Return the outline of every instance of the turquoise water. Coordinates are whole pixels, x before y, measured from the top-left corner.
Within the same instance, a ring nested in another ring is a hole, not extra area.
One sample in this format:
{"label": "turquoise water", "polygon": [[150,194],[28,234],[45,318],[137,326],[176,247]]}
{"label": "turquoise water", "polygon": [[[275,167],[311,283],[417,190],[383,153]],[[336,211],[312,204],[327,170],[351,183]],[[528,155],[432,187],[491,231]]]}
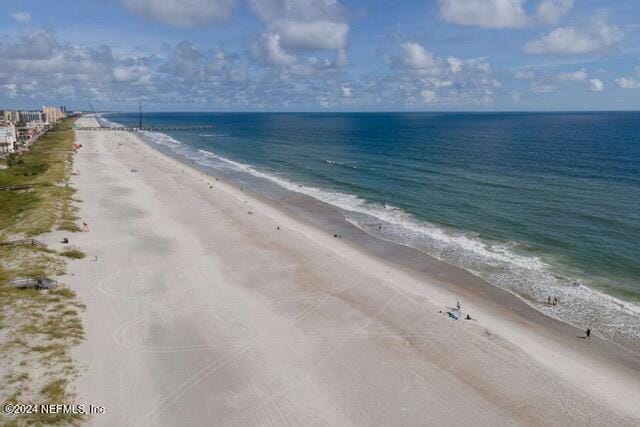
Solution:
{"label": "turquoise water", "polygon": [[[373,235],[413,247],[475,273],[494,284],[514,292],[545,313],[582,327],[588,325],[611,340],[640,351],[640,199],[640,113],[411,113],[337,114],[255,114],[171,113],[145,114],[145,125],[213,124],[211,131],[146,133],[154,141],[211,168],[233,168],[322,200],[344,211],[351,222]],[[137,114],[114,114],[106,117],[117,123],[136,125]],[[558,296],[562,303],[554,308],[543,304],[549,296]]]}

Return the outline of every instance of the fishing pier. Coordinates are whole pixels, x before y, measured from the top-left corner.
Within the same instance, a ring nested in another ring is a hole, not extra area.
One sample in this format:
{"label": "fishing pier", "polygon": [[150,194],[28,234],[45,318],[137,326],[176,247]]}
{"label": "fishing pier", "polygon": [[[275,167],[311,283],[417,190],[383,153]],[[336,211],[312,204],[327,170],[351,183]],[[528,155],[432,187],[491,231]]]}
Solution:
{"label": "fishing pier", "polygon": [[143,126],[141,127],[137,126],[133,127],[117,126],[95,126],[91,127],[81,126],[74,126],[74,130],[85,131],[127,131],[131,132],[142,131],[160,132],[167,131],[194,131],[209,130],[213,129],[213,125],[177,125],[173,126],[169,125],[170,126]]}

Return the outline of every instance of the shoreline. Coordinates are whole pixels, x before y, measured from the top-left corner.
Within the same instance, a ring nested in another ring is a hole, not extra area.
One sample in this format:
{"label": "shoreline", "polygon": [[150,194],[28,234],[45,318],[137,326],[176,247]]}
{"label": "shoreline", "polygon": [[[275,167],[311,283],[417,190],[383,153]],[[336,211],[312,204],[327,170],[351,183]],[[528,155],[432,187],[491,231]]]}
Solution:
{"label": "shoreline", "polygon": [[[251,183],[240,192],[240,185],[215,174],[216,170],[174,153],[167,147],[155,143],[134,133],[130,133],[153,150],[200,174],[219,179],[218,185],[226,186],[237,197],[252,198],[291,217],[295,220],[329,235],[338,234],[343,237],[341,241],[381,263],[400,270],[417,280],[430,281],[450,293],[451,297],[462,294],[477,304],[489,305],[489,312],[497,313],[516,322],[532,322],[534,327],[540,328],[541,333],[553,331],[547,336],[563,346],[585,332],[581,328],[566,321],[547,315],[517,293],[490,283],[476,274],[425,253],[415,248],[379,238],[370,234],[348,221],[338,208],[315,198],[279,187],[283,193],[289,193],[288,197],[269,198],[251,189]],[[600,342],[598,350],[601,356],[614,358],[618,362],[640,372],[640,354],[619,344],[592,333]],[[583,347],[570,346],[575,350]],[[285,199],[287,203],[277,204]],[[447,299],[452,305],[454,299]],[[616,346],[613,350],[607,346]]]}
{"label": "shoreline", "polygon": [[[347,219],[340,208],[305,194],[289,190],[271,182],[251,175],[256,182],[245,181],[241,178],[232,176],[242,174],[236,172],[226,175],[216,168],[199,164],[195,161],[172,151],[170,147],[153,142],[150,137],[132,133],[153,150],[159,152],[183,165],[210,176],[225,180],[233,189],[237,189],[242,185],[244,189],[243,194],[247,194],[289,215],[294,215],[297,221],[301,221],[320,230],[331,230],[326,233],[343,235],[345,241],[375,257],[382,262],[388,262],[396,268],[401,268],[414,275],[417,279],[440,280],[440,285],[454,292],[463,293],[468,290],[488,294],[502,306],[514,305],[517,299],[517,304],[523,303],[537,314],[542,315],[544,319],[537,322],[543,323],[548,319],[571,328],[563,333],[564,337],[569,338],[571,329],[578,333],[585,332],[579,326],[565,319],[553,316],[539,309],[533,302],[513,291],[489,282],[475,273],[435,257],[416,248],[389,240],[370,234]],[[598,335],[598,331],[592,332],[595,336],[625,352],[629,352],[634,357],[640,358],[640,348],[632,348]],[[616,305],[628,303],[594,289],[588,290],[605,298],[613,298]],[[452,278],[463,283],[457,286],[451,282]],[[529,313],[524,315],[530,318],[538,318]]]}
{"label": "shoreline", "polygon": [[[246,252],[251,245],[260,245],[272,260],[288,259],[296,265],[304,265],[304,280],[298,286],[322,289],[323,284],[332,283],[318,277],[323,274],[332,274],[337,278],[344,274],[354,278],[354,285],[332,291],[313,309],[324,308],[328,298],[337,305],[329,310],[335,314],[328,318],[317,318],[314,310],[313,320],[306,327],[313,330],[333,318],[355,319],[368,311],[367,305],[385,300],[384,295],[397,295],[402,307],[387,314],[378,311],[367,315],[368,321],[363,325],[379,325],[374,329],[397,327],[398,331],[392,333],[393,338],[405,336],[412,349],[420,336],[407,332],[419,325],[431,325],[427,330],[434,328],[437,336],[431,338],[455,353],[466,363],[476,367],[480,357],[488,370],[501,377],[492,379],[465,372],[474,378],[473,390],[493,390],[496,381],[506,382],[504,387],[516,394],[520,392],[512,387],[521,386],[523,394],[529,387],[508,376],[521,375],[504,367],[511,374],[499,374],[500,364],[497,348],[501,348],[516,357],[511,363],[516,363],[520,368],[529,367],[531,372],[546,371],[553,374],[560,388],[565,386],[575,390],[582,390],[596,402],[605,403],[611,410],[623,412],[627,422],[640,418],[639,410],[634,405],[634,398],[640,395],[640,361],[636,355],[611,346],[609,342],[596,338],[589,341],[575,339],[578,330],[569,325],[553,319],[536,310],[506,291],[487,283],[466,271],[437,260],[419,251],[374,238],[346,221],[337,211],[327,217],[325,211],[312,218],[308,214],[307,210],[321,208],[322,202],[301,197],[291,197],[291,204],[298,207],[298,211],[265,201],[247,191],[241,191],[224,181],[218,181],[195,168],[163,153],[132,135],[117,134],[89,137],[86,133],[78,132],[78,137],[85,141],[88,147],[95,147],[96,152],[81,153],[83,173],[92,174],[92,170],[86,168],[92,165],[97,169],[119,170],[122,176],[111,173],[104,179],[94,181],[92,177],[81,176],[77,185],[89,204],[96,203],[90,199],[100,193],[103,204],[110,201],[109,193],[126,195],[124,183],[128,183],[126,187],[141,185],[140,190],[154,184],[154,192],[145,195],[142,201],[148,201],[150,211],[144,213],[158,220],[169,215],[172,224],[177,227],[184,215],[194,216],[188,220],[195,224],[207,224],[214,228],[221,227],[215,223],[201,222],[212,216],[225,223],[231,220],[232,229],[241,234],[250,233],[246,237],[217,234],[218,239],[242,239],[244,246],[239,246],[240,253]],[[141,318],[140,313],[148,309],[143,305],[137,306],[136,300],[147,296],[138,295],[133,300],[127,299],[128,305],[109,308],[107,313],[95,307],[110,301],[109,297],[82,288],[82,278],[94,277],[103,291],[107,285],[91,269],[99,266],[86,264],[75,273],[72,281],[80,294],[84,293],[94,304],[88,303],[87,311],[98,310],[93,314],[88,314],[88,333],[89,343],[79,352],[82,360],[90,364],[104,345],[91,338],[99,326],[95,322],[102,317],[121,323],[127,321],[126,310],[135,309],[137,315],[128,320]],[[270,274],[281,275],[279,265],[261,264],[265,279],[275,287],[257,290],[258,283],[243,279],[248,272],[233,270],[217,277],[224,277],[236,283],[235,287],[223,289],[234,295],[244,289],[259,293],[260,298],[253,297],[246,300],[261,307],[262,298],[269,299],[274,291],[280,293],[280,278],[274,282],[269,281]],[[183,196],[170,189],[179,188],[200,194],[201,200],[193,200],[194,208],[209,206],[211,211],[185,210],[179,206],[166,207],[167,212],[152,212],[154,206],[161,206],[151,198],[171,197],[157,192],[167,186],[167,190],[175,197]],[[180,222],[180,233],[185,241],[174,241],[174,245],[198,248],[194,254],[205,249],[214,251],[215,255],[206,258],[223,271],[230,268],[226,264],[236,264],[234,260],[226,258],[227,263],[219,264],[223,255],[217,247],[207,247],[204,241],[196,242],[200,237],[191,234],[191,223]],[[401,356],[421,365],[415,372],[430,372],[427,378],[439,375],[423,366],[425,360],[433,362],[440,359],[433,353],[421,344],[408,354]],[[462,300],[462,313],[471,313],[476,322],[452,321],[437,312],[455,304],[455,300]],[[132,141],[132,146],[123,147],[130,157],[135,156],[139,159],[146,159],[140,166],[140,173],[128,171],[127,165],[114,163],[115,158],[131,166],[135,160],[117,153],[120,148],[113,148],[114,140],[123,138]],[[384,344],[381,339],[366,345],[379,357],[389,361],[388,355],[404,347],[390,343]],[[128,206],[136,201],[131,198],[126,206],[116,205],[119,213],[128,212],[128,216],[115,215],[127,224],[142,215],[143,205]],[[169,261],[180,253],[167,246],[159,258],[145,252],[128,254],[138,262],[150,258]],[[107,249],[111,242],[88,242],[90,251],[107,253],[104,263],[112,263],[109,257],[116,257],[115,249]],[[311,268],[320,260],[294,261],[299,257],[308,257],[307,253],[328,257],[331,261],[324,267],[327,271],[318,270],[318,266]],[[81,395],[86,398],[102,395],[88,379],[82,379]],[[492,411],[486,412],[484,406],[474,400],[469,407],[469,417],[476,410],[488,416]],[[291,241],[274,241],[275,224],[282,228],[281,233],[295,239]],[[493,405],[503,416],[512,404],[498,399]],[[481,348],[489,355],[487,359],[464,350],[467,344],[472,348]],[[157,229],[140,229],[137,225],[128,232],[145,237]],[[287,311],[279,311],[277,319],[269,316],[275,325],[288,316]],[[129,342],[121,335],[129,330],[125,328],[114,336],[120,344]],[[156,316],[164,316],[153,298],[151,307]],[[120,236],[117,228],[112,229],[113,239],[127,241],[125,235]],[[121,358],[135,357],[124,352],[128,349],[120,345],[118,352]],[[296,251],[285,249],[288,244],[305,249],[296,255]],[[447,391],[457,389],[456,381],[449,383],[445,382]],[[269,231],[259,231],[256,227],[260,224],[269,224]],[[292,298],[290,292],[283,288],[280,298]],[[163,248],[160,242],[168,237],[156,237],[151,241]],[[238,322],[249,321],[240,314],[234,315]],[[102,160],[101,150],[108,150],[108,160]],[[170,174],[163,176],[151,171],[164,170]],[[452,406],[458,410],[463,401],[455,401]],[[343,235],[344,239],[336,239],[332,236],[336,232]],[[135,336],[143,339],[147,335],[141,331]],[[88,211],[98,215],[96,205]],[[298,282],[288,282],[294,277],[287,276],[285,282],[293,284]],[[363,280],[370,285],[364,286],[356,284]],[[353,354],[357,354],[362,350],[352,347]],[[345,357],[352,363],[352,356],[349,352]],[[538,405],[554,405],[549,400]],[[470,341],[457,341],[462,335]],[[414,322],[406,318],[409,313],[414,317]],[[318,382],[317,387],[328,387],[333,391],[335,386],[321,386]],[[111,296],[120,294],[109,288]],[[337,421],[343,418],[333,418],[323,412],[330,419]],[[143,314],[144,321],[150,321],[147,314]],[[209,204],[208,198],[215,200],[216,204]],[[443,369],[442,360],[435,364]],[[289,340],[288,334],[284,334],[282,340]],[[425,350],[427,355],[415,358]],[[343,324],[335,324],[334,328],[340,329]],[[92,375],[99,375],[89,366]],[[163,336],[163,340],[170,339],[171,335]],[[392,390],[395,382],[389,379]],[[224,314],[226,310],[219,308],[219,312]],[[131,328],[135,323],[126,322]],[[212,292],[200,288],[200,292]],[[103,221],[108,222],[110,218],[104,217]],[[246,215],[249,208],[253,214]],[[187,258],[182,261],[190,262],[191,258]],[[114,186],[111,181],[121,183]],[[214,302],[204,298],[203,302]],[[357,406],[365,403],[356,401]],[[114,283],[108,286],[122,286]],[[237,283],[244,284],[238,289]],[[136,355],[136,360],[144,356]],[[278,367],[280,362],[273,361]],[[320,229],[317,222],[322,222]]]}

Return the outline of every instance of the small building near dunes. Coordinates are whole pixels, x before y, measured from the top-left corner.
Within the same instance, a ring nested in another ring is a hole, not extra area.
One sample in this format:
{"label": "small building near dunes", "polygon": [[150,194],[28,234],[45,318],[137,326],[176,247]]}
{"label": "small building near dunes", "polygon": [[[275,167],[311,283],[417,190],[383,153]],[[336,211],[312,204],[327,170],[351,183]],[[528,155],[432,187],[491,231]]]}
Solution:
{"label": "small building near dunes", "polygon": [[16,130],[14,124],[10,124],[6,125],[0,125],[0,154],[12,153],[15,149],[16,139]]}

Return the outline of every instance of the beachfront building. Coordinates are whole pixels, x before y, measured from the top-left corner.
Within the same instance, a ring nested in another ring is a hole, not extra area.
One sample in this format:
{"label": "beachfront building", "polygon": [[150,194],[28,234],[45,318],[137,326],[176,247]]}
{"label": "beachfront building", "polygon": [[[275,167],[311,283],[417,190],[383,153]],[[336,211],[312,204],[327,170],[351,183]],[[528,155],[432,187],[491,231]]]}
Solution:
{"label": "beachfront building", "polygon": [[42,132],[46,127],[46,122],[42,120],[33,120],[35,121],[30,121],[25,123],[23,127],[27,129],[33,129],[37,132]]}
{"label": "beachfront building", "polygon": [[12,153],[15,149],[16,137],[16,130],[13,124],[0,125],[0,154]]}
{"label": "beachfront building", "polygon": [[4,110],[2,113],[2,117],[0,117],[4,123],[18,123],[19,121],[19,113],[16,111],[8,110]]}
{"label": "beachfront building", "polygon": [[35,141],[44,131],[47,127],[47,123],[40,120],[36,121],[33,121],[26,123],[18,129],[18,141],[22,142],[23,144],[27,145]]}
{"label": "beachfront building", "polygon": [[31,122],[42,122],[46,121],[45,115],[39,111],[19,111],[19,123],[24,124]]}
{"label": "beachfront building", "polygon": [[66,117],[66,107],[60,107],[42,106],[42,112],[45,117],[45,121],[51,124],[53,124]]}

